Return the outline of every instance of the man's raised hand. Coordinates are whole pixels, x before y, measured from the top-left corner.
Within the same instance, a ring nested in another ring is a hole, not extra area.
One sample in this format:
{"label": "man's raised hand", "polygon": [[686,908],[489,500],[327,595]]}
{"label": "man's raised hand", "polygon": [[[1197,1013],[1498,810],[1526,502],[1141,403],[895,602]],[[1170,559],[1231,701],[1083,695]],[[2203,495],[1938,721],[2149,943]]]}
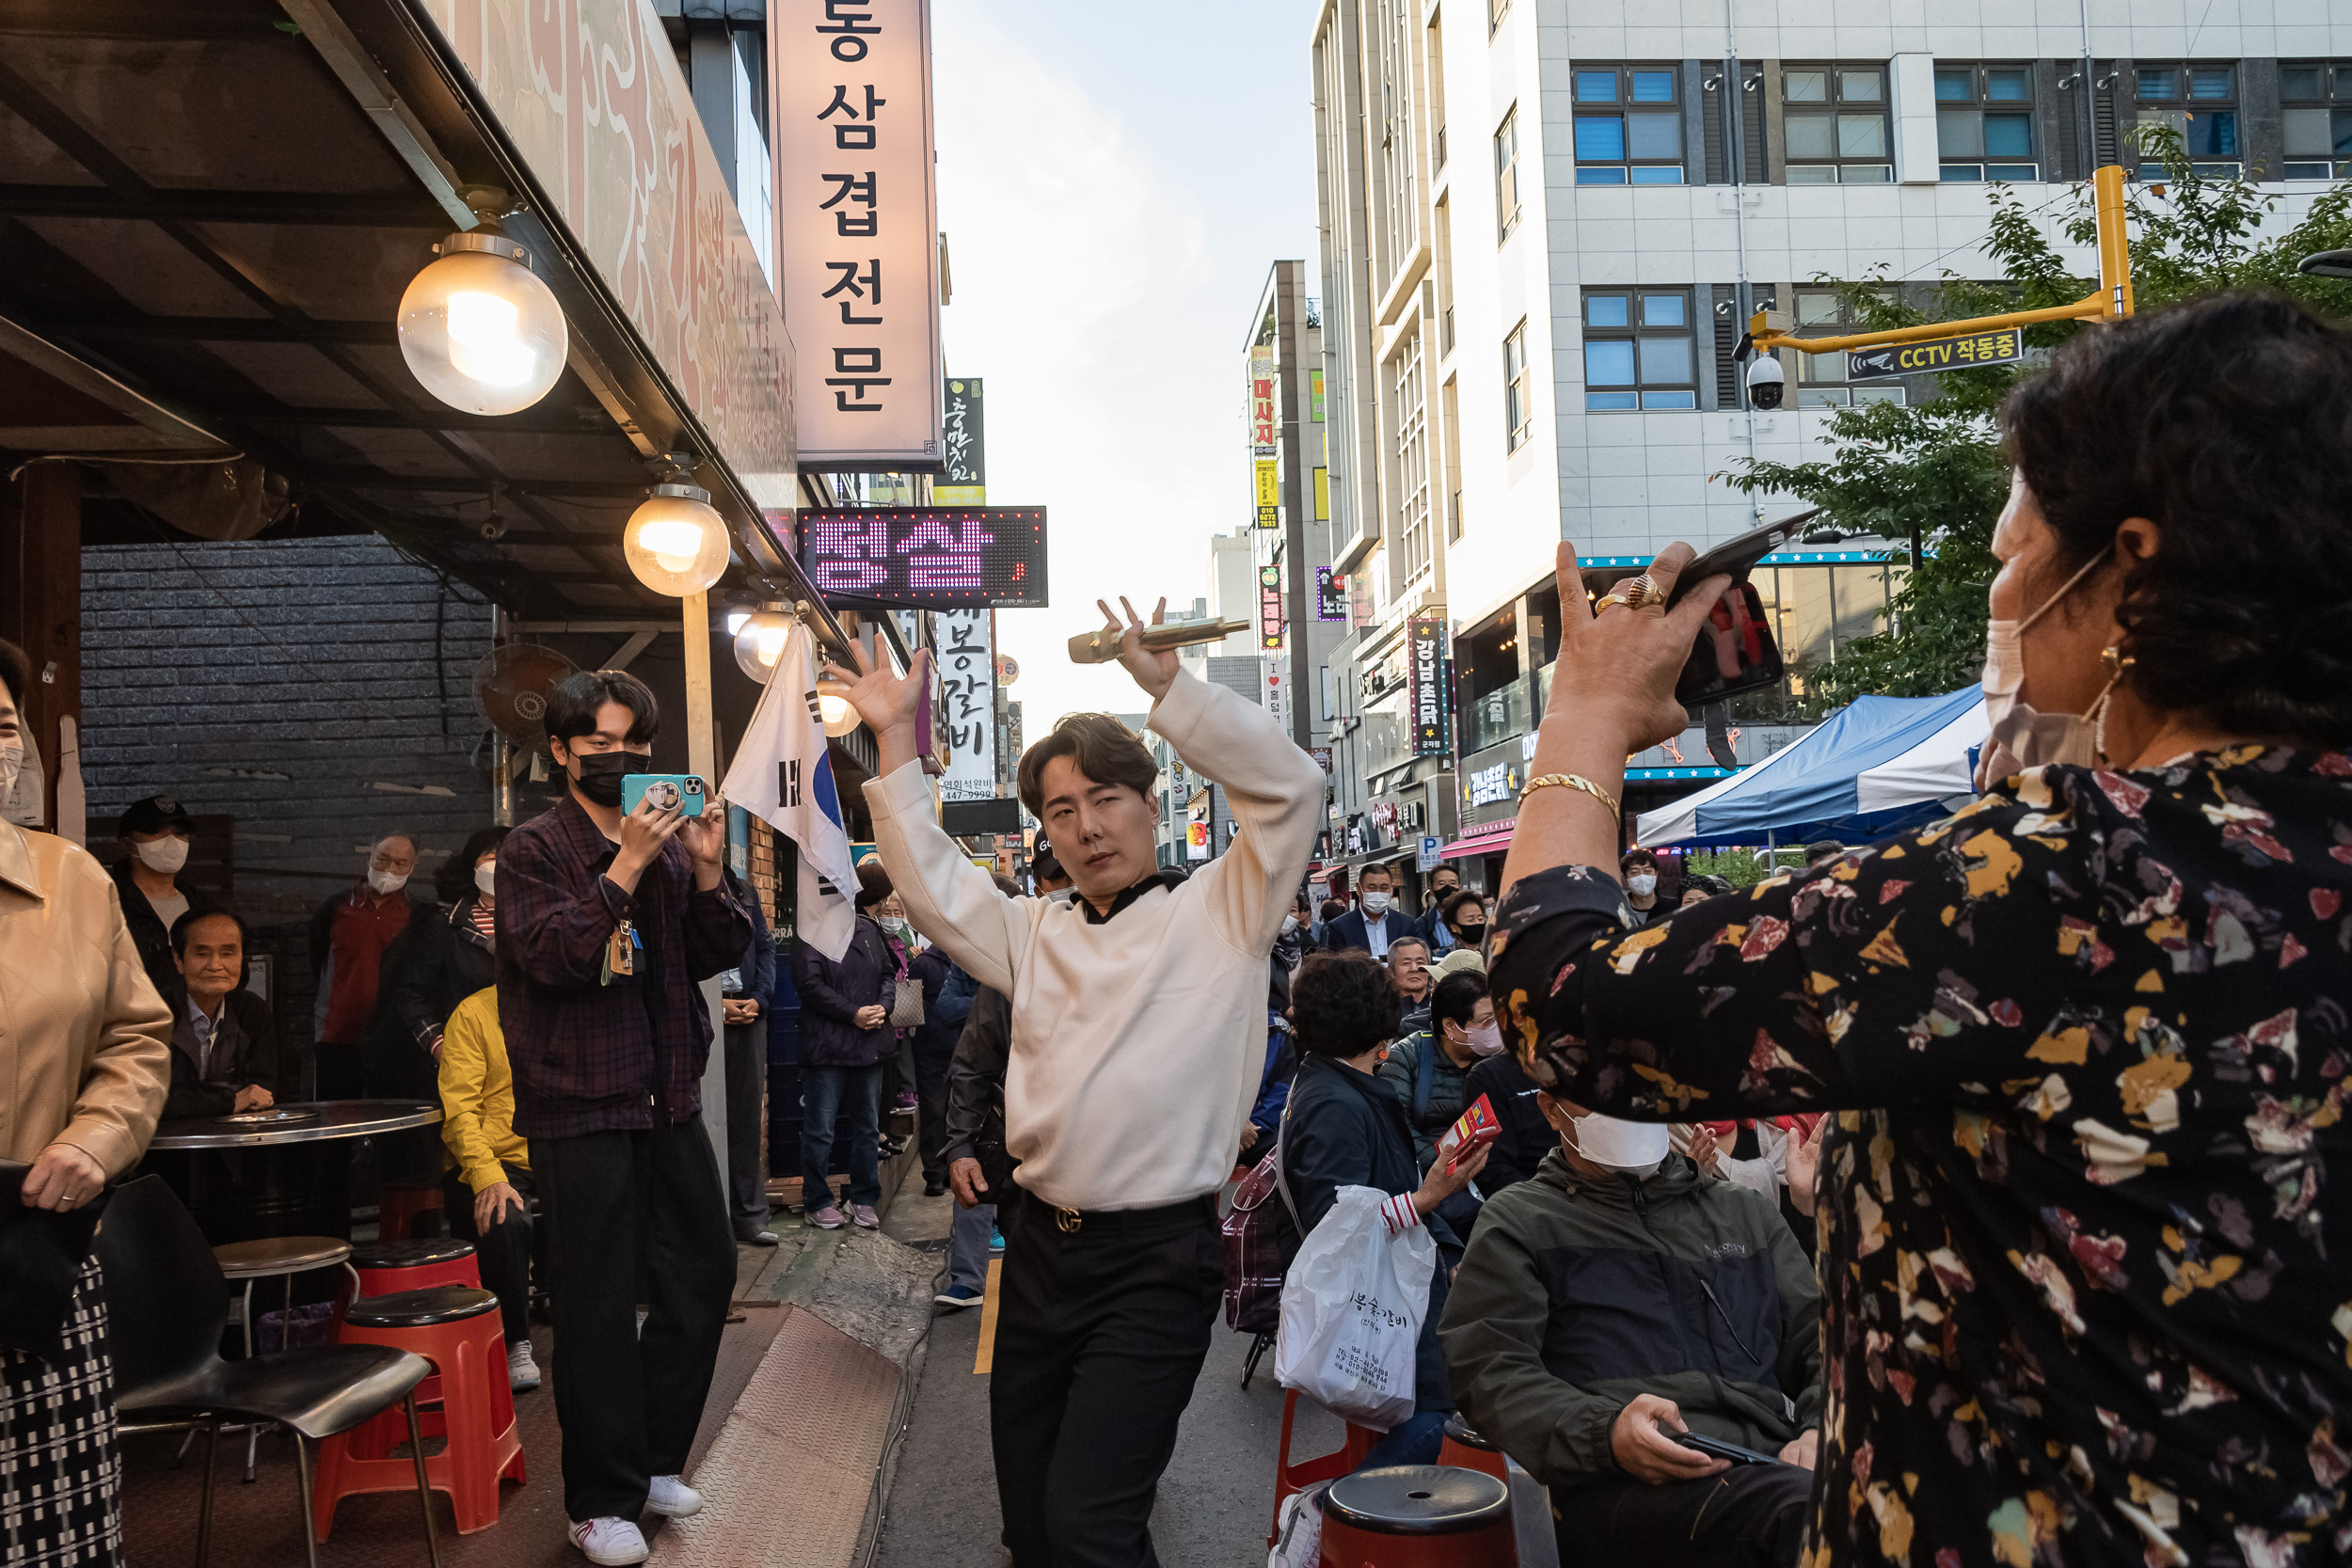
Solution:
{"label": "man's raised hand", "polygon": [[[1166,693],[1181,668],[1178,654],[1174,649],[1152,650],[1142,646],[1141,637],[1145,625],[1126,597],[1122,596],[1120,603],[1128,619],[1122,633],[1120,618],[1105,601],[1098,599],[1098,607],[1105,616],[1107,629],[1121,633],[1120,662],[1155,704]],[[1149,625],[1159,626],[1165,621],[1166,599],[1162,597],[1155,606]]]}
{"label": "man's raised hand", "polygon": [[915,723],[921,698],[931,678],[929,649],[916,649],[905,675],[896,674],[886,655],[870,657],[864,647],[852,640],[849,647],[853,668],[828,660],[823,673],[847,687],[847,698],[876,736],[882,773],[890,774],[918,754],[923,737],[916,734]]}

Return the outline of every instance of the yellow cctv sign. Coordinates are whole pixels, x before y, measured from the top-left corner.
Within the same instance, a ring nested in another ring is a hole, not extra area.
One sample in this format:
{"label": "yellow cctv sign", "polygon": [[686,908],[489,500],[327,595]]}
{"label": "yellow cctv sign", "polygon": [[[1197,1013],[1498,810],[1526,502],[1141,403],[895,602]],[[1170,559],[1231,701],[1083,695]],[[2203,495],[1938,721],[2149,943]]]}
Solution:
{"label": "yellow cctv sign", "polygon": [[1988,366],[2014,362],[2023,357],[2022,331],[2016,327],[2006,327],[1939,339],[1883,344],[1848,351],[1847,380],[1857,381]]}

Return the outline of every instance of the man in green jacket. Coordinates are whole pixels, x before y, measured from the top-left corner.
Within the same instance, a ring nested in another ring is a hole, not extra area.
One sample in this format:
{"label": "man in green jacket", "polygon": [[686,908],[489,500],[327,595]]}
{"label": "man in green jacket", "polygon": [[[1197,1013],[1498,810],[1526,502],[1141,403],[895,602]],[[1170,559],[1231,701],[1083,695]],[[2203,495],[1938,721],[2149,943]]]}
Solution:
{"label": "man in green jacket", "polygon": [[[1799,1560],[1821,1414],[1818,1291],[1810,1265],[1774,1206],[1754,1193],[1702,1175],[1686,1157],[1670,1152],[1666,1127],[1618,1121],[1539,1093],[1536,1102],[1562,1140],[1530,1180],[1509,1186],[1486,1203],[1454,1283],[1438,1336],[1462,1415],[1550,1489],[1561,1542],[1576,1544],[1578,1559],[1636,1568],[1786,1568]],[[1684,1446],[1684,1434],[1701,1434],[1779,1461],[1733,1465]]]}

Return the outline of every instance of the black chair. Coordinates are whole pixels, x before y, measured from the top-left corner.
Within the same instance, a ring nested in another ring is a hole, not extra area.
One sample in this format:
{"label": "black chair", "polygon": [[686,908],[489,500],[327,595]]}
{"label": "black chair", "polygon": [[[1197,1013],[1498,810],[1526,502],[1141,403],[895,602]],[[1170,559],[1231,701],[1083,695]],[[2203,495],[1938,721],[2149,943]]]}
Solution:
{"label": "black chair", "polygon": [[431,1563],[439,1568],[437,1537],[413,1392],[432,1368],[421,1356],[386,1347],[335,1344],[229,1362],[218,1354],[230,1293],[224,1275],[193,1218],[159,1179],[150,1175],[114,1190],[97,1232],[95,1251],[103,1271],[117,1405],[124,1431],[201,1430],[207,1444],[196,1562],[207,1564],[214,1497],[214,1455],[223,1419],[274,1421],[293,1434],[300,1480],[302,1534],[310,1568],[317,1566],[310,1462],[305,1444],[345,1432],[395,1404],[405,1405]]}

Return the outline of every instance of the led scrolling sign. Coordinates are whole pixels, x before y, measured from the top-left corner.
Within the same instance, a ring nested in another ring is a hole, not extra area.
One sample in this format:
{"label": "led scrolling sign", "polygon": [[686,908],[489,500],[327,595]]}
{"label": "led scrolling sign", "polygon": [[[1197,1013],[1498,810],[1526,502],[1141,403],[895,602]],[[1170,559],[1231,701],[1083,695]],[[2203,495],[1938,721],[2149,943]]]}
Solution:
{"label": "led scrolling sign", "polygon": [[1044,607],[1048,604],[1046,515],[1043,508],[945,507],[803,511],[797,514],[799,540],[788,539],[816,587],[826,596],[930,610]]}

